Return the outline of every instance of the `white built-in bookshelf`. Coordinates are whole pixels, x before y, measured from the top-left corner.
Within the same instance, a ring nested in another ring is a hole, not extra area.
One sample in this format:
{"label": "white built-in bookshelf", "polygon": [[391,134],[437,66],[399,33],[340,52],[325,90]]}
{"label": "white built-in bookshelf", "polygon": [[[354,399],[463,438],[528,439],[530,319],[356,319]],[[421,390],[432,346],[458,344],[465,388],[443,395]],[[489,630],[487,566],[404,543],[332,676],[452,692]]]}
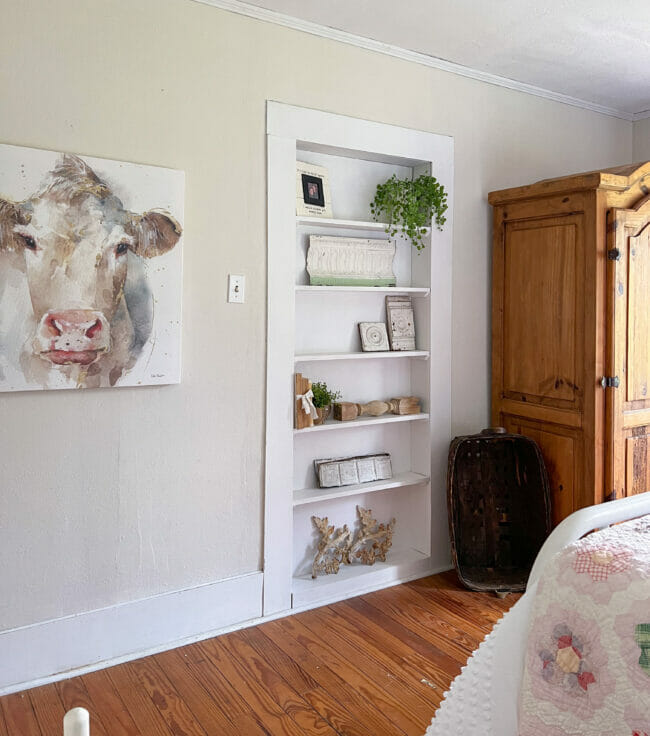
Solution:
{"label": "white built-in bookshelf", "polygon": [[[267,418],[264,556],[264,615],[322,604],[450,567],[445,492],[446,455],[450,437],[451,242],[453,195],[453,140],[447,137],[269,102],[267,117],[268,149],[268,305]],[[310,286],[305,265],[310,234],[388,238],[383,224],[370,221],[369,205],[377,186],[393,174],[410,178],[424,172],[433,174],[447,189],[450,207],[445,231],[427,230],[425,251],[420,254],[406,240],[396,237],[396,287],[354,287]],[[397,518],[393,546],[384,564],[344,566],[337,574],[311,579],[311,566],[318,538],[311,516],[328,517],[330,524],[355,526],[357,504],[370,509],[380,522]],[[296,431],[293,419],[293,376],[296,371],[343,393],[343,400],[361,402],[415,394],[421,399],[421,414],[400,416],[363,417],[347,423],[331,419],[321,426]],[[361,351],[358,321],[385,321],[385,295],[406,293],[412,297],[416,326],[416,351],[367,353]],[[372,453],[390,452],[393,470],[392,479],[338,488],[319,489],[313,465],[314,459]],[[295,216],[295,170],[296,160],[323,166],[328,170],[334,218]]]}

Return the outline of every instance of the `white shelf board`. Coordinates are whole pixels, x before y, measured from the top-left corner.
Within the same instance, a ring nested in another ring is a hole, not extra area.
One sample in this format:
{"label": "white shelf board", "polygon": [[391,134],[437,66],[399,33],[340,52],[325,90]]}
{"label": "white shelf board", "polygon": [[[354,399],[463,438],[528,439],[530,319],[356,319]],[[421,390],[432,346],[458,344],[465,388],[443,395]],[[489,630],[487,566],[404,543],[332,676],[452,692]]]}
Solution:
{"label": "white shelf board", "polygon": [[368,590],[394,583],[418,573],[427,574],[432,559],[426,554],[414,549],[395,550],[391,549],[388,553],[386,562],[376,562],[372,567],[359,563],[343,565],[337,574],[319,576],[315,580],[309,575],[293,577],[292,585],[293,607],[296,608],[309,605],[322,600],[334,601],[352,595],[360,594]]}
{"label": "white shelf board", "polygon": [[419,413],[411,415],[394,415],[390,414],[377,417],[363,417],[348,421],[328,420],[323,424],[302,429],[294,429],[294,435],[299,435],[314,433],[313,432],[348,429],[363,426],[384,424],[388,423],[416,421],[429,419],[429,413]]}
{"label": "white shelf board", "polygon": [[[334,218],[327,218],[304,216],[296,216],[296,224],[299,226],[315,226],[332,229],[339,228],[343,229],[386,232],[387,223],[372,221],[349,220]],[[428,233],[431,228],[423,228]],[[397,227],[398,231],[401,229]]]}
{"label": "white shelf board", "polygon": [[338,487],[322,488],[310,488],[295,490],[293,496],[293,507],[311,503],[392,489],[428,483],[430,479],[428,476],[412,472],[405,472],[394,476],[390,479]]}
{"label": "white shelf board", "polygon": [[427,287],[406,287],[402,286],[388,287],[358,286],[325,286],[295,285],[296,293],[309,293],[313,294],[330,292],[335,293],[349,292],[368,293],[379,293],[408,294],[417,297],[424,297],[429,296],[431,290]]}
{"label": "white shelf board", "polygon": [[330,229],[335,228],[356,229],[370,231],[380,231],[385,232],[387,224],[382,222],[370,221],[349,220],[334,218],[327,218],[304,216],[296,216],[296,224],[299,226],[316,226]]}
{"label": "white shelf board", "polygon": [[333,361],[344,360],[410,358],[428,359],[430,355],[429,351],[388,351],[366,352],[298,354],[294,358],[294,363]]}

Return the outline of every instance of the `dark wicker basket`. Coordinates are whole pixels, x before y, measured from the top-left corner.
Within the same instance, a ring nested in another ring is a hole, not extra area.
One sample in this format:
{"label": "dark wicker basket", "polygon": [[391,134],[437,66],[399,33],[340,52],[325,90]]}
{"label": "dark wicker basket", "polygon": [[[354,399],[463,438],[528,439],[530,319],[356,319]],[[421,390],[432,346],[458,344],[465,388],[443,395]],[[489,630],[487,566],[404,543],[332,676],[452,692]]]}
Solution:
{"label": "dark wicker basket", "polygon": [[525,590],[527,578],[538,551],[551,530],[549,481],[540,450],[534,441],[521,435],[509,434],[502,428],[493,428],[476,435],[455,438],[450,445],[448,472],[448,507],[452,557],[460,579],[471,590],[504,592]]}

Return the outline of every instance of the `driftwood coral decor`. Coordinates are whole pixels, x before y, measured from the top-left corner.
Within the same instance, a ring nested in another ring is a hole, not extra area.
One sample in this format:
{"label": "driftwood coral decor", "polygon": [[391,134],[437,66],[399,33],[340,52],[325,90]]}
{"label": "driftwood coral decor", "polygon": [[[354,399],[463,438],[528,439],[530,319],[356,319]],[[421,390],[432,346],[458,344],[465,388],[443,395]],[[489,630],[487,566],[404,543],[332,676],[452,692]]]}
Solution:
{"label": "driftwood coral decor", "polygon": [[349,550],[349,561],[356,559],[367,565],[373,565],[376,560],[385,561],[387,553],[391,546],[393,533],[396,522],[395,518],[386,524],[379,524],[372,516],[372,512],[357,505],[357,511],[360,517],[361,525]]}
{"label": "driftwood coral decor", "polygon": [[351,402],[338,402],[334,404],[334,419],[341,421],[348,421],[365,416],[381,416],[387,413],[398,415],[419,414],[421,409],[420,399],[412,396],[410,397],[401,397],[395,398],[385,401],[376,400],[363,404]]}
{"label": "driftwood coral decor", "polygon": [[352,534],[346,524],[340,529],[336,530],[334,526],[330,525],[327,517],[321,518],[312,515],[312,520],[320,534],[318,548],[312,568],[312,578],[316,578],[318,574],[337,574],[341,565],[348,561],[348,550],[351,544]]}
{"label": "driftwood coral decor", "polygon": [[372,516],[372,510],[356,506],[361,524],[354,537],[346,524],[338,530],[330,524],[327,517],[321,518],[313,516],[312,520],[320,534],[318,548],[312,568],[312,578],[316,578],[319,574],[337,574],[342,564],[352,564],[355,560],[367,565],[372,565],[378,560],[385,561],[388,551],[392,545],[392,539],[396,521],[395,517],[386,524],[379,524]]}

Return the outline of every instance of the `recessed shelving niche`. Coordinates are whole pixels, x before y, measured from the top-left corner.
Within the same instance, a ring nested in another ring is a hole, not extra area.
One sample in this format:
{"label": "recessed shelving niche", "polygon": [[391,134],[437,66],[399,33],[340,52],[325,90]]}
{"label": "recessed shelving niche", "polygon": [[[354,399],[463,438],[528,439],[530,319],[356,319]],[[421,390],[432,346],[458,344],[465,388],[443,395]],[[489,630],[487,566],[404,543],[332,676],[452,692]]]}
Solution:
{"label": "recessed shelving niche", "polygon": [[[310,234],[387,239],[384,224],[370,221],[369,205],[377,185],[393,174],[408,178],[430,171],[446,186],[452,212],[453,142],[447,137],[272,103],[267,103],[269,248],[266,487],[264,614],[324,603],[449,567],[445,490],[446,453],[450,439],[451,217],[443,232],[427,229],[425,251],[420,254],[402,237],[395,238],[397,287],[310,286],[305,261]],[[347,566],[336,575],[311,580],[310,571],[317,539],[310,516],[327,516],[334,526],[354,525],[357,505],[366,505],[379,521],[397,518],[394,542],[385,564]],[[422,413],[410,416],[362,417],[347,423],[330,420],[323,425],[302,430],[293,430],[293,371],[342,391],[343,400],[359,402],[416,394],[422,401]],[[415,351],[362,353],[357,324],[362,321],[385,321],[385,295],[406,293],[412,297],[417,331]],[[313,465],[314,459],[372,453],[389,452],[394,476],[389,480],[337,488],[319,489]],[[332,196],[333,219],[295,216],[295,165],[297,160],[326,167]]]}

